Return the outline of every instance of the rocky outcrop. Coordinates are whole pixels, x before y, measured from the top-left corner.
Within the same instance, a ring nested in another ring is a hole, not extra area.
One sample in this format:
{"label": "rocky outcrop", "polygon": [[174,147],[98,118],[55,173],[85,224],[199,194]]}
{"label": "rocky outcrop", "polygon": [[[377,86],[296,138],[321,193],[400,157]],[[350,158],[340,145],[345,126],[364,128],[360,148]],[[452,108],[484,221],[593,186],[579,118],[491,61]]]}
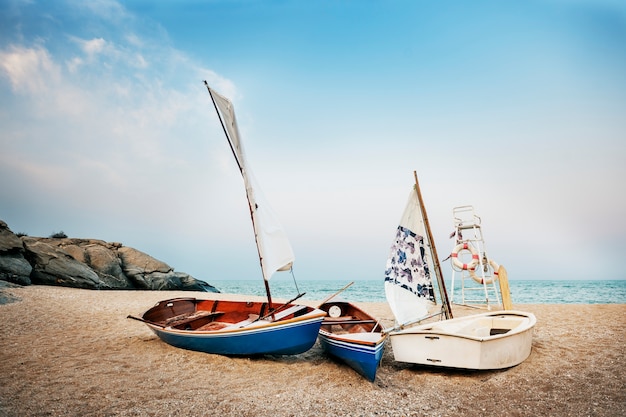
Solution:
{"label": "rocky outcrop", "polygon": [[0,220],[0,279],[22,285],[31,285],[30,276],[33,268],[29,262],[24,258],[24,250],[22,240],[17,236],[11,232],[6,223]]}
{"label": "rocky outcrop", "polygon": [[124,246],[120,243],[112,243],[93,239],[20,237],[11,232],[6,223],[0,220],[0,280],[6,281],[21,285],[37,284],[42,285],[52,285],[91,289],[181,290],[219,292],[216,288],[185,273],[177,272],[170,266],[138,250]]}

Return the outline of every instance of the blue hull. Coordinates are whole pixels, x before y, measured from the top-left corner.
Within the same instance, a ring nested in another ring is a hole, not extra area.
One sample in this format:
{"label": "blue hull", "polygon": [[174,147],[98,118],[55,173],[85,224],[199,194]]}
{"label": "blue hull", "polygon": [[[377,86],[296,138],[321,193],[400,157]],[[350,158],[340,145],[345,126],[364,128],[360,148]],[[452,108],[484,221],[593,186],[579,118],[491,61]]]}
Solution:
{"label": "blue hull", "polygon": [[282,324],[273,323],[265,326],[227,332],[217,332],[207,333],[162,328],[155,326],[149,325],[159,338],[170,345],[180,348],[214,354],[233,355],[243,355],[247,356],[267,354],[276,355],[289,355],[298,354],[308,351],[315,343],[323,317]]}
{"label": "blue hull", "polygon": [[366,378],[371,381],[375,380],[377,370],[383,354],[386,339],[375,345],[366,345],[339,340],[320,331],[319,337],[321,346],[328,354],[340,359]]}

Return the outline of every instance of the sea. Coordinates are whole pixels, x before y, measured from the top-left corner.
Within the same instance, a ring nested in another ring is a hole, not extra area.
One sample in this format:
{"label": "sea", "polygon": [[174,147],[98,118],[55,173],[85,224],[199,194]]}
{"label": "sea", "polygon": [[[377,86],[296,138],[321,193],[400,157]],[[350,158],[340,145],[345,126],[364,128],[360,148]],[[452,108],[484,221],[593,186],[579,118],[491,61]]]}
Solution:
{"label": "sea", "polygon": [[[510,280],[509,285],[513,304],[626,304],[626,280]],[[273,279],[269,282],[273,298],[289,300],[299,293],[306,293],[301,299],[321,301],[343,289],[351,281],[331,280],[306,280],[295,282],[291,280],[277,280]],[[358,302],[386,302],[384,291],[384,285],[382,280],[357,280],[334,298]],[[230,280],[212,281],[211,284],[223,293],[262,296],[266,295],[264,283],[260,280]],[[455,285],[454,292],[447,284],[447,292],[452,302],[462,303],[462,294],[460,285]]]}

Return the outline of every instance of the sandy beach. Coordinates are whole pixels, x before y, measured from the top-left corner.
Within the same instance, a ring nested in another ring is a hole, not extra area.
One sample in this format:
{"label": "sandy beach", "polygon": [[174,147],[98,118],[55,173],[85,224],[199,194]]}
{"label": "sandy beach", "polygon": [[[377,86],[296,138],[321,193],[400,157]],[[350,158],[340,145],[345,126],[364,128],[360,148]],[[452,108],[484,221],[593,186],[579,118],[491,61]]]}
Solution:
{"label": "sandy beach", "polygon": [[[428,368],[395,362],[388,343],[375,383],[371,383],[346,366],[325,356],[318,344],[304,354],[287,357],[234,358],[177,349],[162,342],[143,324],[126,318],[127,314],[140,315],[159,300],[180,296],[213,297],[205,293],[126,291],[94,291],[53,287],[0,288],[6,302],[0,305],[0,416],[407,416],[626,416],[626,305],[514,305],[517,309],[533,312],[537,318],[531,355],[524,363],[506,370],[477,372]],[[393,316],[385,303],[357,303],[389,326]],[[477,310],[454,306],[455,317],[470,314]],[[221,299],[256,299],[247,296],[217,294]]]}

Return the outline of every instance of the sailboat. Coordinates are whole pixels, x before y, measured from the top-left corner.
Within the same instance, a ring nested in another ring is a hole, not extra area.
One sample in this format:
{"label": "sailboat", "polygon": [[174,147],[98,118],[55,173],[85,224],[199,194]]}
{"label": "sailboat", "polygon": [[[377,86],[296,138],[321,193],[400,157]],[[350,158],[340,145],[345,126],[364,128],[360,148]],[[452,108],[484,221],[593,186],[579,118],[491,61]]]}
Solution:
{"label": "sailboat", "polygon": [[[452,312],[431,232],[416,173],[414,173],[415,181],[393,242],[385,273],[385,291],[388,302],[395,317],[396,325],[386,331],[389,335],[395,360],[401,362],[464,369],[500,369],[514,366],[522,362],[530,355],[533,329],[537,320],[532,313],[510,310],[484,313],[457,318],[452,318]],[[432,279],[434,272],[442,306],[438,310]],[[435,317],[442,319],[433,323],[420,323]]]}
{"label": "sailboat", "polygon": [[205,82],[229,144],[243,178],[252,221],[263,281],[265,285],[267,301],[227,301],[215,299],[178,298],[160,301],[140,317],[128,317],[144,322],[161,340],[175,347],[209,353],[228,355],[289,355],[302,353],[308,350],[315,344],[322,322],[327,313],[322,310],[293,302],[305,294],[299,294],[288,302],[278,305],[272,301],[269,280],[276,271],[291,271],[294,259],[292,248],[283,230],[270,207],[263,199],[256,181],[246,162],[232,103],[214,90]]}

